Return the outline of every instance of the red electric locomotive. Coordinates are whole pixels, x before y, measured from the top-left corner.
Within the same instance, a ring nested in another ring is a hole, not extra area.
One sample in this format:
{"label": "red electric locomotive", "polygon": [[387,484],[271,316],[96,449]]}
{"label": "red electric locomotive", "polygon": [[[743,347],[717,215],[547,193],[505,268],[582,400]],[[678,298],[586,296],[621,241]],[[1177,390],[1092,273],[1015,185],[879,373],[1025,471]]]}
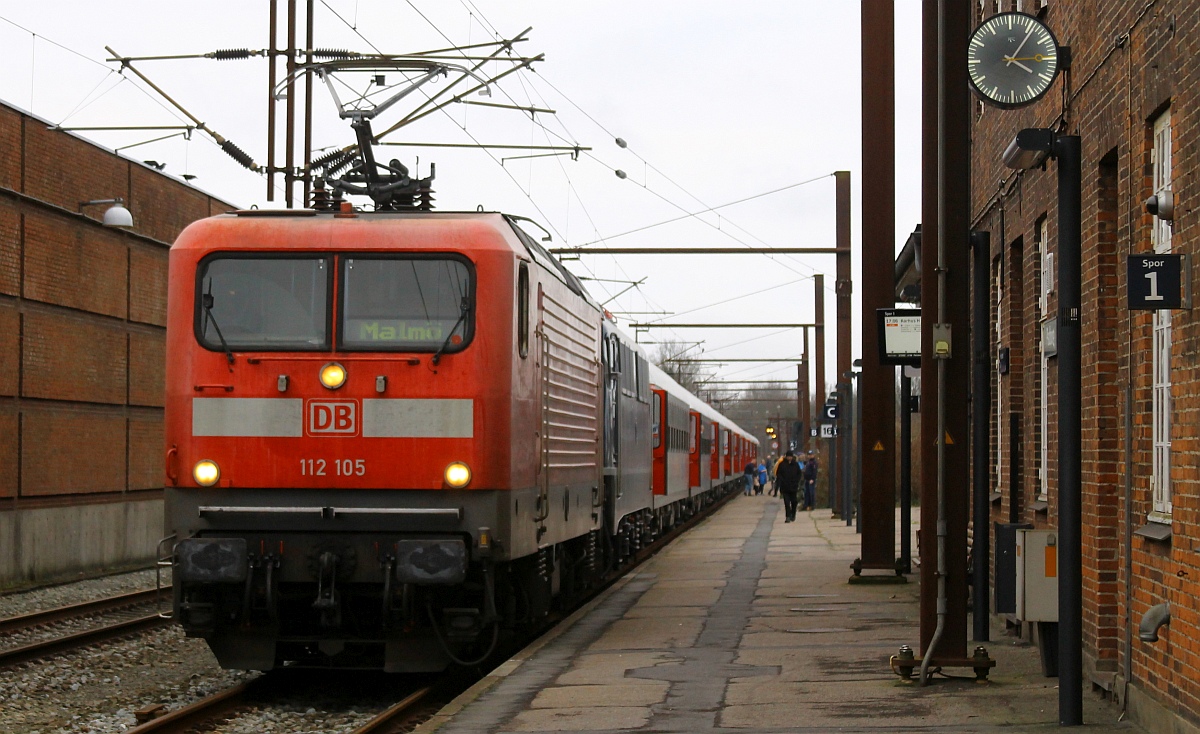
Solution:
{"label": "red electric locomotive", "polygon": [[649,364],[638,346],[609,322],[578,281],[510,218],[495,213],[359,212],[342,205],[335,210],[238,211],[196,222],[181,233],[170,254],[166,426],[166,517],[175,584],[174,615],[189,635],[204,637],[223,667],[266,670],[284,663],[427,672],[488,655],[500,634],[542,617],[557,600],[569,600],[659,532],[739,479],[730,464],[730,437],[754,440],[671,382],[667,442],[693,458],[671,462],[673,487],[656,499],[652,489],[652,397]]}

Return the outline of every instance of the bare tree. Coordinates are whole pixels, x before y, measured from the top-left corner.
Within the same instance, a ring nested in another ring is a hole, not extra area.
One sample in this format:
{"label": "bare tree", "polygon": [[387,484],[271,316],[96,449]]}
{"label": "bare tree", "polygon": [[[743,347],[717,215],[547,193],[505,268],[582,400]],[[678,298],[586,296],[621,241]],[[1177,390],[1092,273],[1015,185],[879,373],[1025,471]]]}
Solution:
{"label": "bare tree", "polygon": [[665,339],[658,342],[656,351],[650,358],[655,364],[688,391],[698,395],[697,383],[709,375],[708,371],[698,363],[678,360],[687,358],[687,353],[695,348],[694,344],[684,342],[677,340]]}

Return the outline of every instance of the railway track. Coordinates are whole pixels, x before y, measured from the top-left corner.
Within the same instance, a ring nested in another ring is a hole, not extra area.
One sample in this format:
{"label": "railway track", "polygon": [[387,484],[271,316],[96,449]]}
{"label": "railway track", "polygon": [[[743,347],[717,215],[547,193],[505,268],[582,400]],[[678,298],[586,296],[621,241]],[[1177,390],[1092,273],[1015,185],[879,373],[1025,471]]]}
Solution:
{"label": "railway track", "polygon": [[160,593],[170,593],[168,587],[161,592],[154,590],[129,593],[0,620],[0,638],[33,629],[52,626],[63,622],[119,612],[123,617],[110,623],[95,627],[7,648],[0,648],[0,668],[49,656],[166,624],[170,622],[156,613],[135,613],[137,608],[157,602]]}
{"label": "railway track", "polygon": [[[212,730],[222,722],[235,720],[241,713],[269,707],[288,696],[295,696],[297,684],[290,670],[284,669],[265,674],[253,680],[241,683],[177,709],[168,711],[164,705],[152,705],[135,712],[140,723],[135,728],[127,730],[125,734],[184,734],[188,732]],[[380,711],[365,722],[347,730],[351,734],[391,734],[408,730],[414,718],[437,709],[476,681],[479,676],[465,676],[449,672],[427,685],[414,685],[400,700]],[[717,499],[706,509],[681,523],[635,554],[632,563],[613,573],[591,593],[580,600],[580,604],[586,603],[628,572],[639,566],[672,541],[738,495],[739,491],[731,491]],[[571,612],[553,613],[533,639],[545,633]],[[520,646],[532,640],[527,640],[497,656],[514,654]]]}
{"label": "railway track", "polygon": [[[137,711],[140,724],[134,728],[127,730],[125,734],[182,734],[199,729],[207,725],[236,718],[240,711],[250,710],[277,695],[288,686],[280,680],[284,677],[277,673],[264,675],[251,681],[239,684],[173,711],[163,712],[158,705]],[[389,734],[404,725],[436,687],[437,683],[414,690],[364,723],[350,730],[350,734]]]}

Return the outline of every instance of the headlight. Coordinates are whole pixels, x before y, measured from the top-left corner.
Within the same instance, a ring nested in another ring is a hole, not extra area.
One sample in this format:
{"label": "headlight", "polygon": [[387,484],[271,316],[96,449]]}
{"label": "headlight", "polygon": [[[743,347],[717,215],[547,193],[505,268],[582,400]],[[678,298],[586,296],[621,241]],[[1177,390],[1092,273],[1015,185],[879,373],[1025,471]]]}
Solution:
{"label": "headlight", "polygon": [[329,389],[336,389],[340,387],[345,383],[347,376],[347,372],[343,366],[335,362],[331,362],[322,367],[319,374],[319,378],[322,385]]}
{"label": "headlight", "polygon": [[444,473],[444,477],[447,484],[453,488],[463,488],[470,482],[472,474],[470,469],[464,462],[455,462],[447,466]]}
{"label": "headlight", "polygon": [[209,487],[215,485],[218,481],[220,477],[220,470],[218,465],[214,461],[205,459],[196,463],[193,468],[193,477],[198,484],[205,487]]}

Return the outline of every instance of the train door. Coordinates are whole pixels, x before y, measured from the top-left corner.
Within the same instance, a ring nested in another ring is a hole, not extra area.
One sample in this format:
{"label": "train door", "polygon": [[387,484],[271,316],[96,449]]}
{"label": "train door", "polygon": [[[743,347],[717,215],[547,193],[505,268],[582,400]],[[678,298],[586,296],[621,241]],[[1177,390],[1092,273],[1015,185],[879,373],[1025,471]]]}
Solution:
{"label": "train door", "polygon": [[689,463],[688,480],[689,489],[701,488],[701,478],[704,456],[701,450],[702,438],[702,424],[700,414],[694,411],[689,411],[688,448]]}
{"label": "train door", "polygon": [[722,474],[723,478],[727,479],[731,477],[733,473],[731,450],[731,431],[727,429],[722,429],[721,432],[722,442],[721,440],[722,452],[723,471]]}
{"label": "train door", "polygon": [[669,441],[670,434],[665,390],[651,390],[653,460],[652,491],[653,495],[665,495],[667,491],[667,454],[670,448]]}
{"label": "train door", "polygon": [[615,334],[609,334],[604,337],[602,353],[605,371],[604,378],[604,468],[614,470],[619,466],[619,410],[620,346],[618,338]]}
{"label": "train door", "polygon": [[721,478],[721,445],[718,440],[720,436],[720,429],[715,422],[708,424],[709,465],[710,469],[708,479],[718,482]]}

